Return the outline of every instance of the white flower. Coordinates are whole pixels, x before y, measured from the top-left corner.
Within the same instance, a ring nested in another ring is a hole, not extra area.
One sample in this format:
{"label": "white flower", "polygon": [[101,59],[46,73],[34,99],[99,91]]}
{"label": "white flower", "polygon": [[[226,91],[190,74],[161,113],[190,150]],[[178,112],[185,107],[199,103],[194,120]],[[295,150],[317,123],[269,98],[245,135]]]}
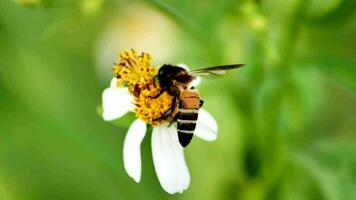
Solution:
{"label": "white flower", "polygon": [[[190,175],[185,161],[183,149],[179,142],[176,129],[173,126],[169,127],[166,125],[160,125],[153,128],[151,143],[152,153],[155,170],[160,183],[164,190],[171,194],[177,193],[177,192],[181,193],[188,188],[190,181]],[[137,182],[139,182],[141,177],[141,162],[140,145],[146,133],[146,123],[140,119],[136,119],[129,128],[124,143],[123,151],[124,165],[125,169],[129,176],[133,178]],[[103,118],[108,121],[116,119],[121,117],[127,113],[134,110],[133,97],[126,87],[118,88],[116,85],[116,81],[115,77],[112,81],[110,88],[105,89],[102,96],[103,104]],[[214,141],[217,137],[218,125],[212,116],[204,109],[200,109],[198,117],[197,124],[194,134],[200,138],[209,141]]]}

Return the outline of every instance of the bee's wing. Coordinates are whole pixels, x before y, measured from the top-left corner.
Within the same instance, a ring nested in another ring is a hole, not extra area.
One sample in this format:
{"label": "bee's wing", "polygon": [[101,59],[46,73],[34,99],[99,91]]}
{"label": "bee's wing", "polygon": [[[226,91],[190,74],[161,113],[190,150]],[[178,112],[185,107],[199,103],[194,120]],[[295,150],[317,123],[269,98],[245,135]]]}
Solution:
{"label": "bee's wing", "polygon": [[241,67],[245,65],[243,64],[234,64],[232,65],[227,65],[217,66],[205,68],[189,71],[189,75],[190,74],[194,76],[209,76],[213,77],[220,76],[225,74],[227,70],[235,69]]}

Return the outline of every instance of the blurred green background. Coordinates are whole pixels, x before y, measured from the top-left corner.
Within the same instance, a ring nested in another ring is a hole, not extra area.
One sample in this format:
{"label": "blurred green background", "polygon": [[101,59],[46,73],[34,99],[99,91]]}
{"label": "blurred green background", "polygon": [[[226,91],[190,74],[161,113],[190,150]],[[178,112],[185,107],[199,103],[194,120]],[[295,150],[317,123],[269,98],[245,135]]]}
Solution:
{"label": "blurred green background", "polygon": [[[220,1],[156,0],[139,1],[101,0],[1,0],[0,5],[0,200],[82,199],[240,199],[244,200],[277,199],[354,199],[356,194],[356,1],[352,0],[224,0]],[[96,110],[101,103],[101,92],[108,86],[112,76],[111,68],[119,52],[131,48],[152,53],[154,65],[183,63],[195,67],[234,63],[245,63],[246,67],[238,71],[230,72],[225,78],[204,81],[200,86],[200,93],[205,102],[204,106],[217,120],[220,127],[218,141],[206,142],[196,138],[185,152],[192,180],[189,189],[182,194],[168,195],[160,186],[153,167],[150,144],[150,135],[146,136],[142,146],[143,169],[141,183],[137,184],[124,172],[122,154],[123,140],[129,124],[122,123],[114,124],[103,121]]]}

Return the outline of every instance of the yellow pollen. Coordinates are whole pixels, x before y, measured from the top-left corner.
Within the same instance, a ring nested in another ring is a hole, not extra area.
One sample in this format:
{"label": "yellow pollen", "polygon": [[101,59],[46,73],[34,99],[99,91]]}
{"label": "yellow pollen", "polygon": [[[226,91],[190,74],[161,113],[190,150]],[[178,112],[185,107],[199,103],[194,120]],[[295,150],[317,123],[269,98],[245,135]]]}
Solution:
{"label": "yellow pollen", "polygon": [[174,109],[174,112],[165,119],[158,120],[164,112],[171,108],[173,97],[165,92],[157,98],[153,98],[159,93],[160,89],[159,83],[154,81],[154,77],[157,73],[158,69],[157,66],[150,66],[152,59],[151,55],[143,52],[139,56],[135,50],[131,49],[131,51],[125,51],[119,54],[120,63],[115,65],[113,68],[114,73],[116,74],[118,87],[128,87],[129,90],[134,97],[135,109],[136,116],[146,122],[154,126],[160,125],[171,121],[178,112],[177,105]]}

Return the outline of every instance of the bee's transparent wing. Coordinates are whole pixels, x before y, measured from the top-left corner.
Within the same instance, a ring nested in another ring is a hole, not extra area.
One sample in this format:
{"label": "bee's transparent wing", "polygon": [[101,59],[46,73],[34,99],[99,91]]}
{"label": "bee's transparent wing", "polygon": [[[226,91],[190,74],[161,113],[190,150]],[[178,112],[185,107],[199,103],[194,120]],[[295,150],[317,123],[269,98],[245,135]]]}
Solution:
{"label": "bee's transparent wing", "polygon": [[245,65],[243,64],[233,64],[231,65],[227,65],[217,66],[205,68],[189,71],[189,75],[190,74],[194,76],[203,76],[216,77],[221,76],[225,74],[227,70],[235,69],[241,67]]}

